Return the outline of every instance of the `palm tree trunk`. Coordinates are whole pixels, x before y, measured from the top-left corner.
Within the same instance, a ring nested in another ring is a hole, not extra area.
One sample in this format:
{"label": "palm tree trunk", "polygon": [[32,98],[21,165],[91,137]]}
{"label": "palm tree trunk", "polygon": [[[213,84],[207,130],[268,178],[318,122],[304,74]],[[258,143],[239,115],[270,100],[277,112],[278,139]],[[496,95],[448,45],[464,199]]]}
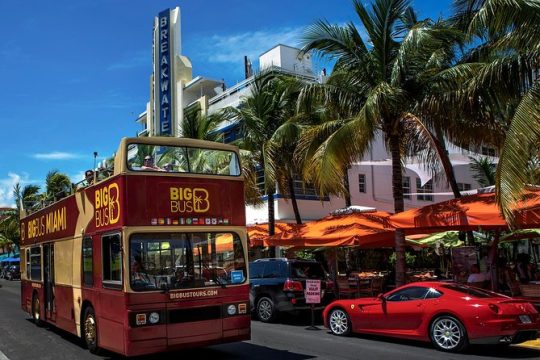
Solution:
{"label": "palm tree trunk", "polygon": [[[269,189],[267,197],[268,205],[268,230],[269,236],[271,236],[275,234],[275,217],[274,196],[274,191]],[[271,247],[270,250],[270,256],[275,258],[276,254],[276,247]]]}
{"label": "palm tree trunk", "polygon": [[449,156],[444,139],[444,136],[440,127],[436,125],[436,139],[433,140],[436,142],[436,149],[437,151],[447,178],[447,180],[451,188],[455,198],[460,198],[461,196],[457,183],[454,171]]}
{"label": "palm tree trunk", "polygon": [[343,180],[346,191],[345,197],[346,207],[350,207],[352,205],[351,201],[350,192],[350,185],[349,181],[348,172],[349,166],[347,166],[344,171],[344,175]]}
{"label": "palm tree trunk", "polygon": [[291,175],[290,177],[289,175],[288,180],[289,191],[294,212],[297,225],[298,224],[302,224],[302,220],[300,214],[298,206],[295,192],[294,187],[294,181]]}
{"label": "palm tree trunk", "polygon": [[[398,134],[391,134],[389,140],[392,163],[392,183],[394,203],[394,211],[397,213],[404,211],[403,186],[403,178],[401,164],[401,152]],[[405,260],[405,238],[402,230],[397,230],[395,233],[395,242],[396,262],[395,267],[396,279],[396,287],[405,284],[406,263]]]}

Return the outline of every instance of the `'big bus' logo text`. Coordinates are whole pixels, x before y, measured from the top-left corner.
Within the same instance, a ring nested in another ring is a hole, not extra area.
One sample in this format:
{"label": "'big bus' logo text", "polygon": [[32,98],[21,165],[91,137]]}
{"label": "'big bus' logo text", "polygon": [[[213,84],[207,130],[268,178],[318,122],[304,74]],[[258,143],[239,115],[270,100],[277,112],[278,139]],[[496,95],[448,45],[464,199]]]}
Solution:
{"label": "'big bus' logo text", "polygon": [[171,187],[170,190],[170,208],[172,213],[188,213],[192,212],[199,213],[203,213],[209,211],[210,205],[209,193],[205,188]]}
{"label": "'big bus' logo text", "polygon": [[117,183],[113,183],[95,190],[95,224],[97,228],[114,224],[118,222],[120,215],[119,192],[119,187]]}

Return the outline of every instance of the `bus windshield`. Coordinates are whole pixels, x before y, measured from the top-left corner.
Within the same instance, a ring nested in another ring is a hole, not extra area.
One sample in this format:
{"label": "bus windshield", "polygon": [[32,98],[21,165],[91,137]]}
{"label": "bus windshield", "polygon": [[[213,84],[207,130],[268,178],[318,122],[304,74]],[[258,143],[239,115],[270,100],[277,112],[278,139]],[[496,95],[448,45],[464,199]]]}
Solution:
{"label": "bus windshield", "polygon": [[181,146],[162,146],[132,143],[128,145],[127,160],[128,168],[133,171],[155,171],[179,173],[186,173],[239,176],[241,171],[239,161],[235,152],[226,150],[214,149],[196,148]]}
{"label": "bus windshield", "polygon": [[130,278],[131,288],[136,291],[148,291],[164,289],[185,289],[245,283],[246,279],[246,265],[244,252],[240,238],[237,234],[228,232],[216,233],[203,232],[199,233],[136,234],[130,237],[130,261],[131,267]]}

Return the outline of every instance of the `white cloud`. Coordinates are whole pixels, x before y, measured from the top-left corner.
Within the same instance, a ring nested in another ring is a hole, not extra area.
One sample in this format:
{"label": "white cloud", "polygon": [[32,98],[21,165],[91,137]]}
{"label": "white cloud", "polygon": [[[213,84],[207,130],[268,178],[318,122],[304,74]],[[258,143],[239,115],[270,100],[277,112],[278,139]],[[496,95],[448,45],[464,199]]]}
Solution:
{"label": "white cloud", "polygon": [[53,151],[55,152],[45,153],[37,153],[32,155],[33,158],[40,160],[65,160],[76,159],[81,158],[81,155],[72,153]]}
{"label": "white cloud", "polygon": [[20,175],[9,171],[7,178],[0,179],[0,207],[15,207],[13,190],[15,185],[18,183],[22,186],[31,182],[28,177],[28,174],[24,174]]}
{"label": "white cloud", "polygon": [[246,55],[253,61],[258,59],[259,55],[278,44],[283,44],[291,46],[298,46],[299,40],[305,28],[306,27],[287,27],[240,33],[225,35],[217,35],[198,41],[196,57],[205,57],[209,62],[220,63],[237,63],[242,61],[244,55]]}

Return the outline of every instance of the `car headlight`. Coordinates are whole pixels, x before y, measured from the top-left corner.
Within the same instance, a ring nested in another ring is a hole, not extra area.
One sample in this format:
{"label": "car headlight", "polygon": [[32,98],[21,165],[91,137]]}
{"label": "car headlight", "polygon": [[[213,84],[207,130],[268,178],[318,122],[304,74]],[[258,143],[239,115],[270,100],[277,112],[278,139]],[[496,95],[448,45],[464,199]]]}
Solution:
{"label": "car headlight", "polygon": [[229,305],[227,309],[227,314],[231,316],[236,314],[236,306],[234,305]]}
{"label": "car headlight", "polygon": [[152,324],[157,324],[159,322],[160,318],[160,317],[159,313],[155,312],[153,312],[149,314],[149,322]]}

